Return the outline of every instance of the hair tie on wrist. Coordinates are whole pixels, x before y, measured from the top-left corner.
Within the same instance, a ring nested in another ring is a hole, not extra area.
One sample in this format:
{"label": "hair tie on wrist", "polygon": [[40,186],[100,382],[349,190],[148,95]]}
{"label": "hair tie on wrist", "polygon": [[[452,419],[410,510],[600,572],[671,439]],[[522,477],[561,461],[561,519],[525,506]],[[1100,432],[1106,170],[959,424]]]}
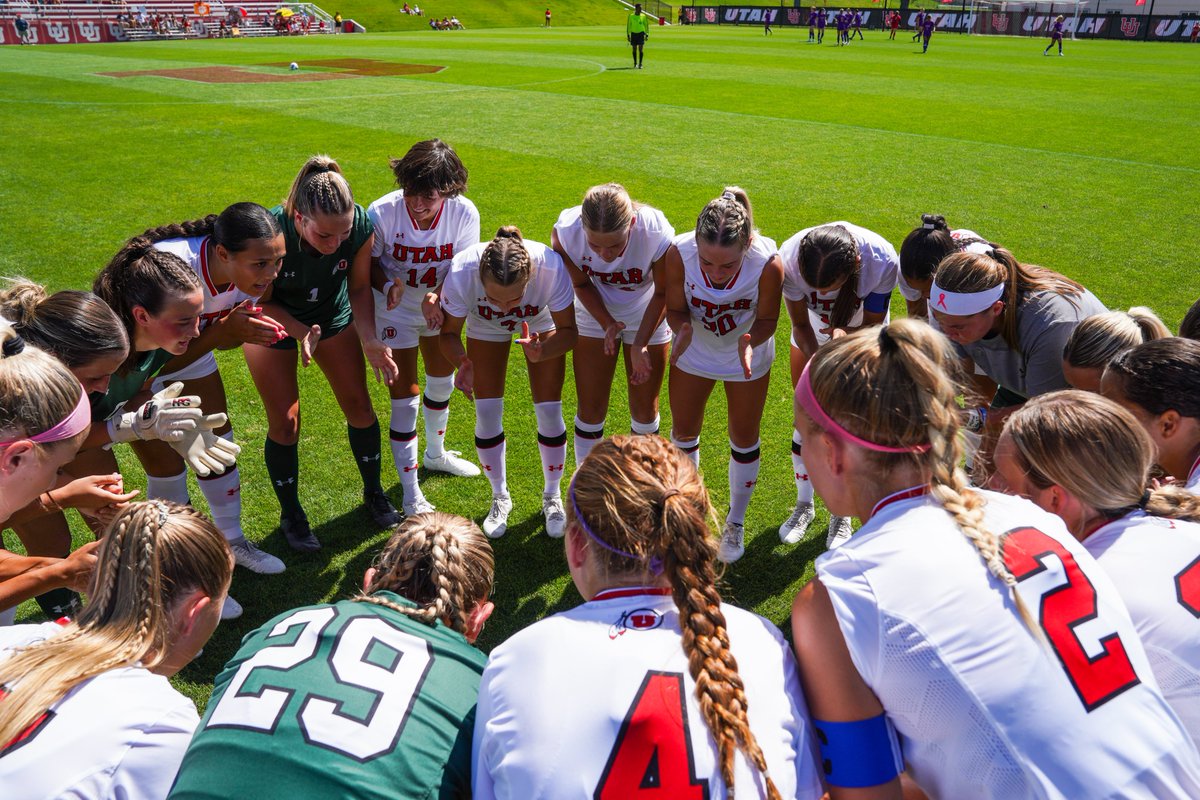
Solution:
{"label": "hair tie on wrist", "polygon": [[20,334],[15,334],[13,337],[5,341],[0,349],[3,357],[7,357],[22,353],[25,348],[25,341]]}

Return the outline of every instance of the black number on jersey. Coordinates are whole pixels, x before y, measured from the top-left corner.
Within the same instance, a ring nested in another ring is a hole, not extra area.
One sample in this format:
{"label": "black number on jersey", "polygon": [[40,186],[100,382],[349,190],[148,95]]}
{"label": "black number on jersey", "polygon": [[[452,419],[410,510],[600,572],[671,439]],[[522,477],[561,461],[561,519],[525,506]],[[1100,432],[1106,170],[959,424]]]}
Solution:
{"label": "black number on jersey", "polygon": [[725,314],[712,320],[702,319],[701,321],[704,327],[712,333],[718,336],[723,336],[734,330],[737,326],[732,314]]}

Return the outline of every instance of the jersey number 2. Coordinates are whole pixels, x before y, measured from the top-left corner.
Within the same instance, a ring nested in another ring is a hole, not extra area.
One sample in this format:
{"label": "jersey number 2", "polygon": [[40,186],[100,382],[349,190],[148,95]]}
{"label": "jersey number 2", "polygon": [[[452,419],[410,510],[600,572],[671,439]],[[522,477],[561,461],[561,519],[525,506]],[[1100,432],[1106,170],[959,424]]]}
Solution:
{"label": "jersey number 2", "polygon": [[650,671],[646,676],[622,724],[602,775],[593,795],[594,800],[707,800],[709,795],[708,781],[697,779],[690,738],[682,674]]}
{"label": "jersey number 2", "polygon": [[[1117,631],[1100,620],[1095,589],[1070,552],[1054,539],[1035,528],[1018,528],[1005,535],[1002,546],[1003,560],[1010,571],[1021,583],[1036,577],[1043,589],[1036,612],[1048,640],[1088,713],[1141,682]],[[1094,633],[1086,639],[1099,645],[1099,653],[1090,656],[1081,639],[1080,629],[1085,625]]]}

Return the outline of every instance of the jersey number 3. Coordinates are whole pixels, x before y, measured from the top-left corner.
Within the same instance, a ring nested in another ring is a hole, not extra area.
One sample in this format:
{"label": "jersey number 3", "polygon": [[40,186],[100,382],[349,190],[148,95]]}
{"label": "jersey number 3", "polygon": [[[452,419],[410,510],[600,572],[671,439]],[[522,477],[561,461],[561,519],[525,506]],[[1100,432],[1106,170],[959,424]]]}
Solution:
{"label": "jersey number 3", "polygon": [[[1051,647],[1059,659],[1073,686],[1089,713],[1140,682],[1115,626],[1100,619],[1095,588],[1067,549],[1051,537],[1034,528],[1018,528],[1005,535],[1002,548],[1004,562],[1016,579],[1041,594],[1036,596],[1039,607],[1034,609]],[[1084,640],[1093,646],[1085,647]]]}
{"label": "jersey number 3", "polygon": [[593,795],[594,800],[705,800],[709,797],[708,781],[697,779],[690,737],[682,674],[650,671],[646,676],[622,724],[602,775]]}

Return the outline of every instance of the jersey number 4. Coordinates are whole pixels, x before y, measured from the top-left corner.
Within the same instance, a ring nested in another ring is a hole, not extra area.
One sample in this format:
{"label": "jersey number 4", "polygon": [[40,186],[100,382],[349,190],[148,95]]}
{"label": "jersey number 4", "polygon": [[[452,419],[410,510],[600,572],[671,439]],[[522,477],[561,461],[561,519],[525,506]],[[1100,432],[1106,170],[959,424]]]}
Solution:
{"label": "jersey number 4", "polygon": [[1051,537],[1034,528],[1018,528],[1005,535],[1002,547],[1003,560],[1010,571],[1027,588],[1038,592],[1036,612],[1051,647],[1056,654],[1087,711],[1092,711],[1140,682],[1115,625],[1100,618],[1095,588],[1066,548]]}
{"label": "jersey number 4", "polygon": [[709,795],[708,781],[697,779],[690,738],[683,678],[682,674],[651,671],[646,676],[624,719],[602,775],[593,795],[594,800],[707,800]]}
{"label": "jersey number 4", "polygon": [[[307,742],[363,762],[393,751],[416,696],[433,660],[427,641],[399,630],[378,616],[357,616],[346,623],[338,633],[329,654],[328,668],[334,681],[371,695],[367,713],[362,720],[346,712],[346,702],[307,692],[297,714],[299,729]],[[286,672],[315,657],[322,631],[338,616],[334,607],[300,610],[276,624],[267,638],[286,637],[288,644],[268,644],[242,663],[207,720],[205,728],[236,728],[273,734],[294,694],[304,690],[288,687]],[[381,666],[377,644],[394,653],[390,666]],[[257,691],[245,689],[246,683],[257,670]],[[299,626],[298,636],[290,633]]]}

